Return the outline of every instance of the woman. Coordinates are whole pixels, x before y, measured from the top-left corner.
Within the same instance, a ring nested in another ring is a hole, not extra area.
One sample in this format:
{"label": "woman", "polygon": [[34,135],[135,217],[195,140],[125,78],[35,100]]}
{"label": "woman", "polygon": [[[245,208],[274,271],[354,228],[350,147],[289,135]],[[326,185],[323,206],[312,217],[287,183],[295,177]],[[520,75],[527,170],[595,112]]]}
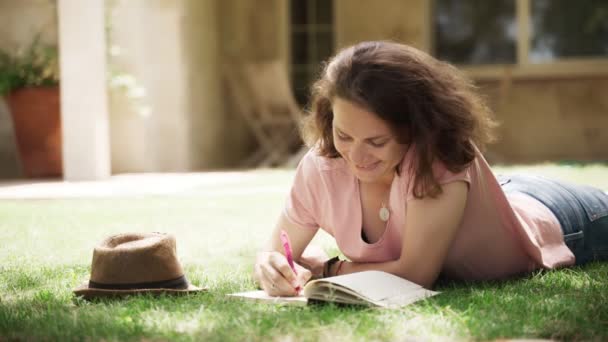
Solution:
{"label": "woman", "polygon": [[[295,289],[311,277],[330,276],[368,270],[380,270],[394,274],[430,288],[440,274],[449,278],[473,280],[498,279],[542,268],[549,269],[582,263],[606,257],[608,246],[608,194],[594,188],[570,185],[537,177],[496,178],[479,150],[492,139],[493,122],[488,109],[475,92],[472,84],[453,67],[409,46],[387,42],[364,42],[341,51],[330,61],[313,87],[311,114],[304,119],[303,134],[311,149],[300,162],[286,206],[272,234],[268,248],[258,254],[253,275],[262,288],[271,295],[296,295]],[[340,250],[350,261],[316,255],[307,246],[320,227],[333,236]],[[291,239],[296,271],[292,271],[285,257],[279,235],[284,229]]]}

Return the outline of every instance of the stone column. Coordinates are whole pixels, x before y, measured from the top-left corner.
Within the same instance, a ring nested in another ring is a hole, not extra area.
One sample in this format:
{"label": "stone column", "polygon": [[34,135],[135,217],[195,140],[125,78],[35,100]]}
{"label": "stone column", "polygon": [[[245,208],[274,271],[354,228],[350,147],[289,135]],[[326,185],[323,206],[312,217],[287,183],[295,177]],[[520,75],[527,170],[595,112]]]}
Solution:
{"label": "stone column", "polygon": [[61,92],[64,180],[90,180],[108,178],[110,174],[109,126],[106,77],[106,45],[104,15],[104,0],[59,0],[58,5],[61,79]]}

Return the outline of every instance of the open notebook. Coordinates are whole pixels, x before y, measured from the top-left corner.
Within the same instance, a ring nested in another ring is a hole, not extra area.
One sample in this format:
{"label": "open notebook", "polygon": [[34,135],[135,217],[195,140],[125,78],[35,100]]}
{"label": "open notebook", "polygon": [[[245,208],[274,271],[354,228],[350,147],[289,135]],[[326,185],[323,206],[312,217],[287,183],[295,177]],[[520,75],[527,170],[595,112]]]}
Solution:
{"label": "open notebook", "polygon": [[389,308],[396,308],[405,306],[419,300],[438,294],[438,292],[428,290],[412,282],[386,272],[378,271],[366,271],[315,280],[306,283],[300,296],[294,297],[275,297],[267,295],[263,290],[228,294],[233,297],[273,303],[281,303],[297,305],[304,305],[309,301],[333,302],[337,303],[375,306]]}

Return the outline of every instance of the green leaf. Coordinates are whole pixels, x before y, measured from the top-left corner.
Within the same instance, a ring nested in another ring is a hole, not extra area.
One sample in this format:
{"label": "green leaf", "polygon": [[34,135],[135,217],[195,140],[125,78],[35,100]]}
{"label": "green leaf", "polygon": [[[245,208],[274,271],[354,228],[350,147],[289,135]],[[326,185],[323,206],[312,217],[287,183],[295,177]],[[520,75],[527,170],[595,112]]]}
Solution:
{"label": "green leaf", "polygon": [[42,42],[38,33],[34,38],[31,44],[22,50],[18,49],[14,49],[9,51],[0,50],[0,95],[4,95],[14,90],[26,87],[49,86],[53,86],[59,84],[59,68],[57,46],[46,44]]}

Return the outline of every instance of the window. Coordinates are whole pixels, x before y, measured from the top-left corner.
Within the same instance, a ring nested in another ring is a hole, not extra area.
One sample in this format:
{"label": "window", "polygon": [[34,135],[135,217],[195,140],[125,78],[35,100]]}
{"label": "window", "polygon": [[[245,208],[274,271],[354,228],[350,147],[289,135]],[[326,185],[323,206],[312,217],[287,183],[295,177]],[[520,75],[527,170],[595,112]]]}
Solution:
{"label": "window", "polygon": [[581,1],[561,0],[531,0],[531,12],[532,28],[530,38],[531,45],[529,55],[530,61],[534,63],[551,61],[562,58],[608,56],[608,3],[604,0],[585,0]]}
{"label": "window", "polygon": [[583,62],[589,67],[589,61],[604,58],[602,66],[605,70],[608,54],[608,1],[602,0],[491,0],[435,0],[433,12],[434,39],[435,55],[439,58],[456,64],[473,66],[499,64],[529,67],[533,65],[551,64],[574,61]]}
{"label": "window", "polygon": [[460,64],[475,64],[514,63],[516,59],[516,29],[517,25],[516,21],[515,4],[513,0],[471,0],[467,1],[457,0],[441,0],[436,2],[435,15],[435,31],[436,55],[441,59]]}
{"label": "window", "polygon": [[291,77],[294,96],[300,105],[305,105],[308,100],[309,87],[318,75],[321,69],[321,62],[332,56],[334,49],[333,16],[333,0],[291,0],[290,4],[291,70]]}

